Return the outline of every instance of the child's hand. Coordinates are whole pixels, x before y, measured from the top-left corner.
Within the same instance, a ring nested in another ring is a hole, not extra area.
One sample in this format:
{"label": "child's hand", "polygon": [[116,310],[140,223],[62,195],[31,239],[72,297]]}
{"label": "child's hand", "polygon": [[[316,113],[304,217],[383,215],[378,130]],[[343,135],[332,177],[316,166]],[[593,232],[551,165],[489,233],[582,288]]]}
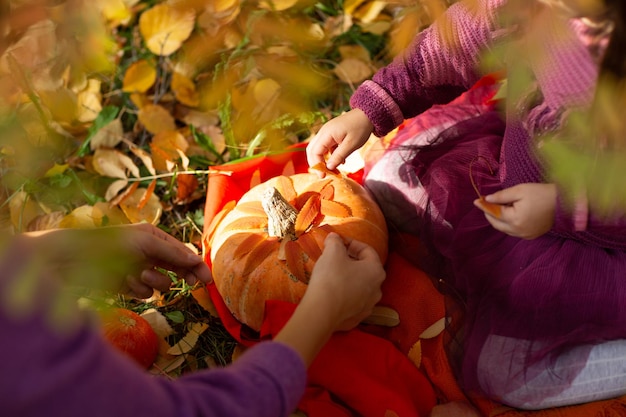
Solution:
{"label": "child's hand", "polygon": [[[502,205],[500,218],[496,218],[485,211],[485,216],[491,225],[496,229],[509,235],[526,239],[534,239],[548,232],[553,227],[556,208],[557,191],[556,184],[524,183],[502,190],[485,197],[488,202]],[[477,199],[474,203],[477,207],[482,209]]]}
{"label": "child's hand", "polygon": [[[308,162],[309,166],[314,166],[320,163],[325,163],[328,170],[333,170],[343,163],[350,154],[365,144],[369,138],[373,130],[373,125],[363,111],[359,109],[354,109],[331,120],[324,124],[315,137],[311,140],[306,149]],[[329,152],[332,153],[326,162],[326,157]]]}
{"label": "child's hand", "polygon": [[374,306],[381,299],[382,295],[380,287],[385,278],[386,274],[377,252],[367,244],[354,240],[346,246],[339,235],[332,233],[325,240],[324,251],[316,263],[303,301],[308,302],[313,300],[318,309],[323,309],[334,323],[334,330],[348,330],[354,327],[365,318],[370,315]]}

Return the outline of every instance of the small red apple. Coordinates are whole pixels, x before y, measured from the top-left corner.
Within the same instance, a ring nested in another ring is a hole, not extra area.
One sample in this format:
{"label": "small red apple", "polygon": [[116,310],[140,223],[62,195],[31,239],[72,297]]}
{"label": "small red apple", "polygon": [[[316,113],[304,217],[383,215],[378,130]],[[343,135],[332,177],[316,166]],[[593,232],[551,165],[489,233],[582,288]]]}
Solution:
{"label": "small red apple", "polygon": [[101,314],[104,336],[107,341],[116,348],[125,353],[146,369],[150,368],[157,356],[159,347],[158,336],[148,322],[138,314],[130,310],[122,308],[112,308],[104,311]]}

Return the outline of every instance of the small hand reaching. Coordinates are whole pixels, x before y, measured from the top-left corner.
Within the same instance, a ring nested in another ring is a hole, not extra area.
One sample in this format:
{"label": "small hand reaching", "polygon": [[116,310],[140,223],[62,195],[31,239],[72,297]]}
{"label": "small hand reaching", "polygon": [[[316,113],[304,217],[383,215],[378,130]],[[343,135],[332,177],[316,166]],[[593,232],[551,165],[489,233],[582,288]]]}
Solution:
{"label": "small hand reaching", "polygon": [[474,205],[484,211],[486,218],[494,228],[509,235],[525,239],[534,239],[548,232],[553,227],[556,208],[557,191],[556,184],[524,183],[502,190],[485,197],[486,202],[501,205],[500,217],[496,217],[492,215],[482,207],[479,200],[474,201]]}
{"label": "small hand reaching", "polygon": [[305,303],[310,298],[315,298],[316,305],[321,306],[327,311],[334,314],[336,323],[335,330],[348,330],[354,327],[370,314],[374,306],[383,297],[380,287],[385,278],[386,274],[378,255],[374,249],[368,245],[359,241],[353,240],[346,245],[338,235],[333,233],[326,237],[324,251],[316,263],[305,297]]}
{"label": "small hand reaching", "polygon": [[[322,127],[308,145],[306,149],[308,164],[312,167],[318,164],[325,164],[329,170],[333,170],[343,163],[350,154],[364,145],[369,138],[373,130],[373,125],[363,111],[359,109],[354,109],[327,122]],[[330,153],[327,161],[326,156]]]}
{"label": "small hand reaching", "polygon": [[323,252],[314,267],[307,291],[288,322],[274,340],[287,344],[298,352],[306,364],[310,363],[334,331],[350,330],[370,314],[374,306],[382,297],[381,286],[386,274],[379,257],[375,250],[362,242],[352,241],[346,245],[338,234],[330,233],[325,240]]}

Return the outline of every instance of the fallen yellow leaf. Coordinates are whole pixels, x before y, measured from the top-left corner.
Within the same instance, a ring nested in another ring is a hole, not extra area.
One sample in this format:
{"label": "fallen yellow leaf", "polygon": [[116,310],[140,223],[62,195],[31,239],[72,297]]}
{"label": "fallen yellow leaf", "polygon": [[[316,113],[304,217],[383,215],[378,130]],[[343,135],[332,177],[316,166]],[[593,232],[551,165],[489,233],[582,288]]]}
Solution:
{"label": "fallen yellow leaf", "polygon": [[270,78],[266,78],[260,80],[256,82],[253,88],[253,95],[258,105],[265,107],[271,105],[271,103],[277,99],[280,93],[281,87],[279,83],[274,80]]}
{"label": "fallen yellow leaf", "polygon": [[159,223],[163,211],[161,203],[158,197],[153,193],[140,210],[138,206],[145,194],[145,189],[137,188],[118,204],[131,223],[137,223],[146,222],[155,225]]}
{"label": "fallen yellow leaf", "polygon": [[76,208],[62,219],[59,224],[59,228],[85,229],[94,228],[98,226],[94,220],[93,211],[93,207],[89,205],[84,205]]}
{"label": "fallen yellow leaf", "polygon": [[345,58],[333,70],[339,79],[344,82],[350,84],[357,84],[369,78],[373,73],[373,69],[366,63],[359,59],[351,58]]}
{"label": "fallen yellow leaf", "polygon": [[170,171],[174,166],[174,162],[178,160],[181,157],[180,150],[183,154],[188,148],[188,143],[184,137],[179,133],[174,131],[165,131],[155,135],[152,140],[150,146],[152,153],[152,159],[154,168],[160,171]]}
{"label": "fallen yellow leaf", "polygon": [[157,104],[147,104],[138,110],[138,120],[142,123],[146,130],[153,134],[158,134],[167,131],[174,131],[176,127],[175,121],[172,115],[163,107]]}
{"label": "fallen yellow leaf", "polygon": [[283,11],[288,9],[294,6],[298,3],[298,0],[263,0],[259,3],[259,7],[264,8],[270,10],[279,11]]}
{"label": "fallen yellow leaf", "polygon": [[197,107],[200,103],[200,98],[193,81],[179,72],[174,72],[172,77],[171,88],[177,100],[183,104],[192,107]]}
{"label": "fallen yellow leaf", "polygon": [[157,55],[164,56],[169,56],[180,48],[182,44],[191,34],[193,30],[195,22],[195,12],[192,8],[186,9],[171,6],[166,3],[156,5],[142,14],[139,20],[139,24],[140,32],[149,50]]}
{"label": "fallen yellow leaf", "polygon": [[130,65],[124,76],[122,91],[130,93],[144,93],[150,89],[155,83],[157,76],[157,72],[153,62],[143,59],[141,59]]}

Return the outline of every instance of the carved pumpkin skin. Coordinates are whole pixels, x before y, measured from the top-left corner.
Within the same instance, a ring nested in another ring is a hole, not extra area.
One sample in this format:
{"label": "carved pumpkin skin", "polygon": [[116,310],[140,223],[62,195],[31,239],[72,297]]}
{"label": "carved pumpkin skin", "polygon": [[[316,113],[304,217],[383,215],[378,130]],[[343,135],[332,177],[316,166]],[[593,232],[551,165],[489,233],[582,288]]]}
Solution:
{"label": "carved pumpkin skin", "polygon": [[[337,175],[328,175],[322,180],[313,172],[273,178],[249,190],[234,207],[225,209],[227,213],[208,236],[214,282],[224,301],[234,316],[241,322],[258,331],[263,320],[265,300],[276,300],[298,303],[303,296],[314,265],[323,247],[324,238],[332,230],[346,239],[356,239],[369,244],[375,249],[382,261],[386,260],[388,248],[388,232],[384,216],[376,203],[363,187],[349,178]],[[304,233],[300,232],[296,240],[284,239],[288,247],[281,247],[280,239],[267,235],[267,216],[260,205],[264,192],[274,186],[296,210],[301,210],[309,196],[320,198],[322,211]]]}

